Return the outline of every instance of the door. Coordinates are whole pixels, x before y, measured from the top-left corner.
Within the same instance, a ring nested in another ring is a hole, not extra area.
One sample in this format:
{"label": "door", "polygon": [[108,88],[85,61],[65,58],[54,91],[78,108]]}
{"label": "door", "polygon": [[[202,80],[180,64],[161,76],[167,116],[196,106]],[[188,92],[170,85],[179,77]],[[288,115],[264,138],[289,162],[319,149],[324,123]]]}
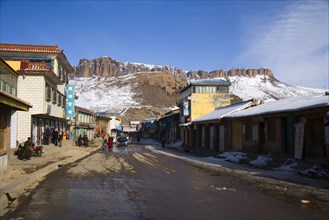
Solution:
{"label": "door", "polygon": [[225,136],[225,128],[222,124],[220,127],[219,125],[219,152],[224,152]]}

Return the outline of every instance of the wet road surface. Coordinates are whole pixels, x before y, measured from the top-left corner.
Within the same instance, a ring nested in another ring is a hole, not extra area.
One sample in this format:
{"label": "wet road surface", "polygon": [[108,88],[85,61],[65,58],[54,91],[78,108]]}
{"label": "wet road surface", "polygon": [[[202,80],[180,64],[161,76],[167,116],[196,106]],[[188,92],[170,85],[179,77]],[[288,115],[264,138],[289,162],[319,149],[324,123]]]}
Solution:
{"label": "wet road surface", "polygon": [[20,197],[18,207],[5,215],[3,219],[328,219],[326,214],[302,205],[293,198],[289,199],[267,192],[235,175],[231,175],[225,172],[206,170],[184,161],[149,151],[140,146],[117,148],[112,152],[99,151],[79,161],[63,167],[47,176],[29,195]]}

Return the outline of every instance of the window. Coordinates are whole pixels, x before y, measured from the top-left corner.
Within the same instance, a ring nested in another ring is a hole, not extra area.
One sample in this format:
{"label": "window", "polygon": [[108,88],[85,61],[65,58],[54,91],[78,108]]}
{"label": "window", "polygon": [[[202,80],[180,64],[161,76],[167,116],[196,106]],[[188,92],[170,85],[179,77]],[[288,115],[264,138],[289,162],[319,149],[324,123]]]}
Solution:
{"label": "window", "polygon": [[60,106],[61,104],[61,95],[59,91],[57,91],[57,105]]}
{"label": "window", "polygon": [[46,85],[46,94],[45,98],[46,96],[46,101],[51,101],[51,88],[47,83]]}
{"label": "window", "polygon": [[52,103],[55,104],[56,104],[57,98],[57,92],[53,87],[52,90]]}
{"label": "window", "polygon": [[267,131],[268,141],[275,142],[275,120],[269,120],[267,123]]}

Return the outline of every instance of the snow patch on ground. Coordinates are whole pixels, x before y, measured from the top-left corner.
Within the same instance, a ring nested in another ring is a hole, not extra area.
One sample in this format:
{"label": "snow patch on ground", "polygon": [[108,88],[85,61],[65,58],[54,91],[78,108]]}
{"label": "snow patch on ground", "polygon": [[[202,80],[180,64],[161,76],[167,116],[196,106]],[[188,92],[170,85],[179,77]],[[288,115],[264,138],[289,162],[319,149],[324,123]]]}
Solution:
{"label": "snow patch on ground", "polygon": [[218,158],[221,158],[225,160],[237,163],[239,163],[239,161],[243,159],[247,159],[246,155],[247,155],[246,153],[238,152],[224,152],[220,154],[219,153]]}
{"label": "snow patch on ground", "polygon": [[262,167],[267,165],[269,161],[272,161],[272,157],[271,159],[270,155],[266,156],[261,155],[259,156],[258,156],[256,160],[253,160],[248,163],[251,165],[257,167]]}

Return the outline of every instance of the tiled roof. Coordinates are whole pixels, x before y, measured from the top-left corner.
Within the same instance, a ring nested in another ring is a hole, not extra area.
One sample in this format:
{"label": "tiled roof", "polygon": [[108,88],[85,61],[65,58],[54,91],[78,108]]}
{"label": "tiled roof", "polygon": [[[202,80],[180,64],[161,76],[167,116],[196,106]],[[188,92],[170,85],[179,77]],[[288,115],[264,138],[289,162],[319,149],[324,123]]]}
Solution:
{"label": "tiled roof", "polygon": [[63,50],[59,50],[59,48],[57,45],[53,46],[32,45],[30,45],[12,44],[0,44],[0,51],[17,52],[27,52],[46,53],[53,53],[58,54],[63,53]]}

